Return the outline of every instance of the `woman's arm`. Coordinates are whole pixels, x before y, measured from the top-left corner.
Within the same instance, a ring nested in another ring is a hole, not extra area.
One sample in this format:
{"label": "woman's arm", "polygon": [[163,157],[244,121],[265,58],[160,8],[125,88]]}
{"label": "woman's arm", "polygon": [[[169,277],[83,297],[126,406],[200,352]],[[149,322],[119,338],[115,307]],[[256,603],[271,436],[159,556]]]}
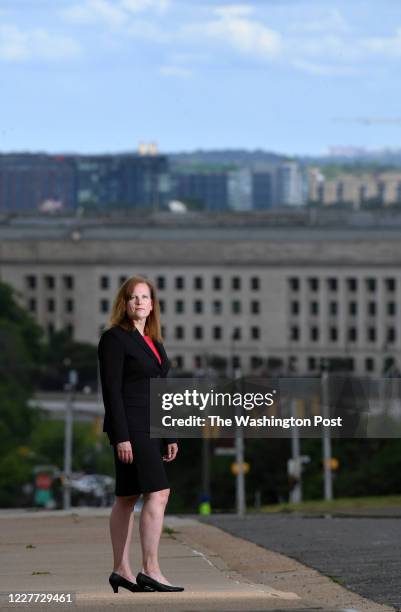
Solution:
{"label": "woman's arm", "polygon": [[105,333],[101,338],[98,347],[98,353],[100,368],[100,375],[104,405],[106,414],[111,425],[113,438],[115,444],[122,442],[129,441],[129,434],[122,395],[122,385],[124,361],[124,348],[122,344],[116,337],[109,333]]}

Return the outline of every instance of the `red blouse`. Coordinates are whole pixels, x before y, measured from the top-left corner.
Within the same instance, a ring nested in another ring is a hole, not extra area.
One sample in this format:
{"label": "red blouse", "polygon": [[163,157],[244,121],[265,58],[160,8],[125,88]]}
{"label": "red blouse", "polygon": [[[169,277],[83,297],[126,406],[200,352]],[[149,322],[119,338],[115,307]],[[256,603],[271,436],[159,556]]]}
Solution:
{"label": "red blouse", "polygon": [[160,364],[161,364],[161,358],[152,340],[149,336],[145,335],[143,337],[156,356]]}

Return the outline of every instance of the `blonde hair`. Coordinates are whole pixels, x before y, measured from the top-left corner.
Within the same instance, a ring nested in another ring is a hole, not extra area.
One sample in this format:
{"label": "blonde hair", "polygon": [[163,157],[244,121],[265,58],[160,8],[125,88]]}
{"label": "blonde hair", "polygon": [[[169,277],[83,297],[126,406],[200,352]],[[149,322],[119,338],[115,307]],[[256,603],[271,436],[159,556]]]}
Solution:
{"label": "blonde hair", "polygon": [[142,283],[146,284],[149,288],[153,307],[145,323],[144,333],[154,340],[162,342],[160,318],[160,308],[159,301],[156,294],[156,289],[153,283],[146,278],[139,276],[134,276],[127,279],[120,287],[113,303],[111,314],[108,324],[108,328],[119,326],[129,331],[133,329],[133,325],[132,320],[128,317],[126,309],[128,301],[131,299],[131,295],[137,284]]}

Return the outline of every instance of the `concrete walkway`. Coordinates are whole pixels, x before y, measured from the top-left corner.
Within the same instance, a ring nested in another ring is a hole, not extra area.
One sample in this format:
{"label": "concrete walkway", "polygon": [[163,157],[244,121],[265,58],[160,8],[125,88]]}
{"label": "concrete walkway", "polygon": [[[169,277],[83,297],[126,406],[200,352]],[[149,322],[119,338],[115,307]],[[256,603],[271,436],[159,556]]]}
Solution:
{"label": "concrete walkway", "polygon": [[[385,612],[393,609],[375,604],[346,590],[329,579],[291,559],[230,535],[213,526],[202,524],[192,518],[167,516],[161,544],[161,565],[166,576],[174,583],[184,585],[184,593],[131,593],[122,589],[115,595],[107,582],[112,568],[112,559],[108,528],[109,509],[75,509],[71,512],[56,511],[49,512],[0,511],[0,541],[2,562],[0,571],[1,609],[57,610],[67,608],[89,608],[97,611],[109,606],[116,610],[125,610],[134,605],[136,610],[153,612],[173,610],[189,612],[215,610],[219,612],[273,610],[277,612],[286,610],[303,611]],[[7,594],[12,592],[47,593],[74,593],[74,604],[51,603],[9,604]],[[135,574],[140,568],[139,540],[136,527],[131,553],[132,567]]]}

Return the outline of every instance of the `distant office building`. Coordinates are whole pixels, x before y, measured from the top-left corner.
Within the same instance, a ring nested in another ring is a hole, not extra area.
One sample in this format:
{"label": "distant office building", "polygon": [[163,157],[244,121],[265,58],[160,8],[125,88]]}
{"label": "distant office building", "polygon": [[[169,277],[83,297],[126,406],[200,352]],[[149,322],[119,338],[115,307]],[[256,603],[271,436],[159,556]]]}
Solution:
{"label": "distant office building", "polygon": [[297,162],[284,162],[277,164],[262,164],[254,165],[252,175],[252,195],[253,209],[258,210],[276,208],[282,206],[299,206],[305,203],[305,197],[304,178],[302,170]]}
{"label": "distant office building", "polygon": [[323,205],[342,204],[347,204],[356,209],[366,206],[390,206],[394,204],[401,204],[401,172],[366,173],[359,175],[348,173],[339,173],[336,177],[330,178],[326,177],[322,168],[309,168],[309,201]]}
{"label": "distant office building", "polygon": [[253,192],[252,177],[251,170],[247,167],[234,170],[228,172],[228,194],[229,208],[233,210],[242,211],[252,210],[252,196]]}
{"label": "distant office building", "polygon": [[74,160],[69,156],[22,154],[10,154],[8,155],[0,155],[0,211],[20,212],[57,209],[67,210],[74,208],[76,195],[76,176]]}
{"label": "distant office building", "polygon": [[22,212],[33,211],[71,210],[79,206],[86,206],[104,209],[115,206],[155,210],[166,207],[170,196],[168,157],[157,154],[154,145],[150,150],[137,154],[111,155],[52,155],[22,154],[0,155],[0,211]]}
{"label": "distant office building", "polygon": [[77,160],[77,178],[78,188],[77,199],[79,205],[92,205],[103,208],[118,206],[141,209],[145,208],[155,210],[162,208],[167,204],[170,190],[168,171],[168,160],[165,155],[151,154],[139,154],[92,156],[80,156]]}
{"label": "distant office building", "polygon": [[208,171],[202,170],[194,171],[190,170],[186,171],[182,170],[173,174],[173,190],[174,198],[191,204],[202,210],[211,211],[225,210],[229,208],[228,172],[224,170],[214,170]]}

